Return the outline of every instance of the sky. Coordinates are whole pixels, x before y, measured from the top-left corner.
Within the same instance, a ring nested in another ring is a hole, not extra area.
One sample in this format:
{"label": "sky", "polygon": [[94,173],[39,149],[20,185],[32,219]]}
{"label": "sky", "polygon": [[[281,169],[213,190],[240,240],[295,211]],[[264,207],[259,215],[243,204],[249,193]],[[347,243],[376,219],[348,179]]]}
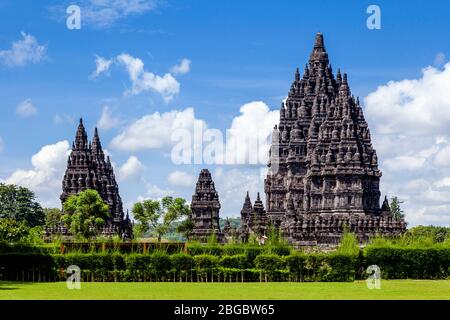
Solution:
{"label": "sky", "polygon": [[[382,195],[400,197],[409,225],[450,225],[450,55],[448,1],[256,1],[106,0],[48,1],[0,0],[0,181],[22,185],[32,189],[45,207],[60,207],[61,181],[79,119],[83,118],[90,139],[96,126],[106,153],[111,156],[125,208],[129,209],[135,201],[169,195],[191,199],[197,177],[202,168],[210,168],[222,205],[220,216],[238,217],[247,189],[253,201],[258,191],[264,197],[263,178],[271,130],[279,117],[279,108],[290,87],[296,66],[302,71],[311,51],[316,32],[322,32],[333,69],[347,72],[352,93],[362,100],[383,175],[381,182]],[[80,29],[69,29],[67,21],[74,21],[66,11],[71,4],[80,7]],[[375,4],[380,10],[380,29],[368,28],[367,20],[373,15],[366,9]],[[256,151],[247,140],[256,137],[259,144]]]}

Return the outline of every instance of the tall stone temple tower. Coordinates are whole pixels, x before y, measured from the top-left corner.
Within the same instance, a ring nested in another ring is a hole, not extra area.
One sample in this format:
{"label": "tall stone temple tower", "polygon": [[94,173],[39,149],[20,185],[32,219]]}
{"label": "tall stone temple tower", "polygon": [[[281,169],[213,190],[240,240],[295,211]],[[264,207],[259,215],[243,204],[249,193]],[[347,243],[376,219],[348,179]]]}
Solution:
{"label": "tall stone temple tower", "polygon": [[220,229],[219,222],[219,211],[221,206],[219,201],[219,197],[210,173],[208,169],[202,169],[199,175],[198,181],[197,181],[194,195],[192,196],[191,209],[191,219],[194,224],[193,234],[191,238],[206,242],[211,235],[215,233],[218,241],[223,242],[223,234]]}
{"label": "tall stone temple tower", "polygon": [[385,200],[383,213],[380,208],[380,192],[379,188],[381,173],[378,167],[378,160],[376,152],[372,145],[370,133],[359,99],[351,94],[346,74],[341,74],[339,69],[335,77],[325,49],[323,35],[318,33],[315,40],[314,47],[302,76],[297,68],[287,99],[281,105],[279,125],[274,127],[268,165],[269,169],[265,182],[267,216],[274,224],[282,228],[283,235],[293,244],[302,245],[338,242],[345,227],[356,233],[362,242],[375,233],[386,234],[397,234],[403,232],[406,226],[405,221],[394,219]]}
{"label": "tall stone temple tower", "polygon": [[121,198],[119,194],[119,190],[110,160],[109,156],[105,157],[101,144],[97,129],[96,127],[92,142],[88,142],[88,138],[81,118],[79,124],[76,134],[75,141],[73,142],[71,154],[68,158],[67,167],[62,184],[62,193],[60,197],[62,204],[69,197],[87,189],[92,189],[96,190],[104,201],[108,204],[110,217],[101,232],[104,235],[113,235],[118,234],[125,238],[131,238],[132,234],[132,228],[128,213],[124,220],[124,215]]}

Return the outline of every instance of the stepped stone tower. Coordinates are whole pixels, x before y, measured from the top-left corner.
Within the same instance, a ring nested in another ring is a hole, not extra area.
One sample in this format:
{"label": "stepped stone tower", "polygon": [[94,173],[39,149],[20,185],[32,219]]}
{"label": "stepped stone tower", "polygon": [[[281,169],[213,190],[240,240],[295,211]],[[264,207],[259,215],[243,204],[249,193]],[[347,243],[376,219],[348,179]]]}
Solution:
{"label": "stepped stone tower", "polygon": [[314,47],[302,76],[297,68],[287,99],[281,105],[279,125],[274,127],[268,165],[269,169],[265,184],[267,215],[276,226],[281,227],[284,235],[293,244],[302,245],[338,242],[345,227],[356,233],[361,241],[376,233],[385,234],[397,234],[405,231],[405,221],[393,219],[386,199],[383,208],[383,215],[381,215],[379,186],[381,173],[378,167],[378,160],[376,152],[371,143],[371,135],[358,98],[352,96],[346,75],[338,71],[335,77],[328,59],[322,34],[318,33],[315,40]]}
{"label": "stepped stone tower", "polygon": [[215,189],[215,186],[210,173],[208,169],[202,169],[199,175],[198,181],[197,181],[194,195],[192,196],[191,209],[191,219],[194,223],[194,227],[192,235],[192,238],[205,242],[208,240],[209,236],[215,233],[219,242],[223,242],[223,234],[220,229],[219,222],[219,211],[221,207],[218,194]]}
{"label": "stepped stone tower", "polygon": [[257,236],[261,236],[266,235],[268,224],[268,219],[267,214],[264,208],[263,202],[261,201],[259,192],[258,192],[256,201],[252,207],[248,191],[241,212],[241,226],[240,230],[241,240],[244,242],[248,241],[249,235],[254,234]]}
{"label": "stepped stone tower", "polygon": [[92,189],[96,190],[104,201],[108,204],[110,216],[106,224],[101,233],[105,235],[110,235],[119,234],[126,238],[130,238],[132,233],[131,223],[127,213],[125,220],[124,215],[121,198],[119,194],[119,190],[110,160],[109,156],[105,157],[101,144],[97,129],[96,127],[92,143],[88,141],[87,135],[81,118],[79,124],[76,134],[75,140],[72,145],[72,151],[68,158],[66,171],[63,179],[62,186],[63,191],[60,197],[62,204],[66,201],[69,196],[77,194],[87,189]]}

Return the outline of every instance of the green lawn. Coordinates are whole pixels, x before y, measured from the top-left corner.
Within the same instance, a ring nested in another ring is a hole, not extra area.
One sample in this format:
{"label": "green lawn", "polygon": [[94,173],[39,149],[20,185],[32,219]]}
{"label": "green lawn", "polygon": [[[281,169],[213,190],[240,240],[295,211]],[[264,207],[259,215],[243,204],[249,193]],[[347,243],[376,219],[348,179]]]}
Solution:
{"label": "green lawn", "polygon": [[81,290],[68,290],[65,282],[51,283],[0,282],[0,299],[131,299],[193,300],[198,299],[327,299],[348,299],[352,300],[361,299],[450,299],[450,280],[382,280],[382,286],[379,290],[367,288],[365,281],[359,281],[351,283],[323,283],[318,282],[306,283],[149,283],[81,283]]}

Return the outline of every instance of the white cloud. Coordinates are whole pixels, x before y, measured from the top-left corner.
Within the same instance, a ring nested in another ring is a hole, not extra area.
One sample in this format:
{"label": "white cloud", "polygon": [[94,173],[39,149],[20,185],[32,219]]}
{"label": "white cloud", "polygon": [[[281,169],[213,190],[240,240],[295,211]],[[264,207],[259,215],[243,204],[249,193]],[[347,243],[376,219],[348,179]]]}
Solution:
{"label": "white cloud", "polygon": [[156,75],[153,73],[144,70],[144,64],[141,59],[137,58],[125,53],[121,53],[117,58],[117,61],[125,67],[132,83],[132,87],[128,92],[134,95],[147,91],[153,91],[162,95],[163,99],[167,102],[173,99],[180,91],[180,83],[169,73],[167,73],[163,76]]}
{"label": "white cloud", "polygon": [[98,128],[105,131],[115,128],[119,125],[121,121],[118,117],[114,117],[112,114],[111,108],[108,106],[104,106],[102,110],[102,113],[100,118],[97,123]]}
{"label": "white cloud", "polygon": [[175,171],[170,173],[168,177],[168,181],[170,184],[174,186],[189,187],[193,188],[195,185],[195,177],[192,175],[186,172],[180,171]]}
{"label": "white cloud", "polygon": [[411,226],[419,224],[450,224],[450,189],[447,184],[450,173],[450,102],[450,63],[446,63],[442,71],[432,67],[424,68],[422,78],[389,82],[385,85],[379,87],[365,98],[365,113],[372,131],[373,142],[378,154],[383,175],[381,181],[382,193],[391,197],[395,195],[406,202],[402,205],[405,210],[407,220]]}
{"label": "white cloud", "polygon": [[89,79],[94,79],[96,78],[103,73],[108,74],[109,72],[110,67],[113,62],[113,59],[107,59],[96,55],[95,63],[96,65],[96,70],[92,72],[92,73],[89,77]]}
{"label": "white cloud", "polygon": [[170,70],[173,74],[177,75],[180,74],[180,75],[188,73],[190,70],[191,60],[185,58],[181,60],[180,64],[176,65],[173,66]]}
{"label": "white cloud", "polygon": [[[157,8],[158,1],[154,0],[82,0],[77,3],[81,9],[82,26],[88,25],[97,28],[106,28],[111,27],[117,23],[131,16],[137,16],[151,11]],[[67,5],[63,6],[62,5],[50,7],[50,10],[54,12],[55,16],[59,20],[60,16],[64,14]]]}
{"label": "white cloud", "polygon": [[44,205],[59,206],[58,196],[61,191],[61,183],[67,163],[67,158],[70,153],[69,144],[66,140],[42,147],[39,152],[32,156],[31,163],[33,168],[29,170],[21,169],[17,169],[9,176],[3,182],[10,184],[17,184],[29,188],[35,192]]}
{"label": "white cloud", "polygon": [[279,121],[279,110],[275,110],[271,111],[265,103],[260,101],[253,101],[240,107],[240,115],[234,118],[229,129],[227,129],[227,144],[226,155],[227,163],[249,164],[266,164],[268,159],[268,154],[271,142],[270,138],[274,127]]}
{"label": "white cloud", "polygon": [[13,42],[10,49],[0,51],[0,61],[5,65],[12,67],[24,66],[29,63],[37,63],[41,61],[46,58],[46,53],[47,49],[45,45],[40,45],[34,36],[21,32],[22,37],[23,39]]}
{"label": "white cloud", "polygon": [[169,149],[174,143],[171,139],[171,133],[178,129],[185,129],[191,132],[193,131],[194,125],[205,126],[204,121],[196,119],[193,108],[188,108],[181,111],[175,110],[161,114],[157,112],[145,116],[134,122],[112,140],[111,147],[115,149],[130,151],[135,151],[149,149]]}
{"label": "white cloud", "polygon": [[34,105],[31,99],[27,99],[23,101],[17,106],[16,111],[17,114],[22,117],[29,117],[34,115],[37,113],[37,109]]}
{"label": "white cloud", "polygon": [[270,145],[270,137],[274,126],[279,118],[279,111],[271,111],[267,105],[259,101],[255,101],[244,105],[240,109],[241,114],[232,120],[230,128],[226,129],[226,134],[217,129],[208,128],[206,122],[195,117],[194,109],[190,108],[180,111],[174,110],[162,114],[156,113],[144,116],[130,125],[112,140],[111,146],[116,149],[131,151],[150,149],[162,149],[166,151],[172,147],[172,160],[176,163],[237,164],[266,164]]}
{"label": "white cloud", "polygon": [[133,180],[138,181],[141,179],[141,175],[143,171],[144,167],[142,163],[140,161],[136,156],[130,156],[126,162],[119,168],[118,173],[118,178],[123,181],[126,180]]}
{"label": "white cloud", "polygon": [[160,199],[166,196],[170,196],[174,193],[173,190],[167,189],[163,189],[155,185],[148,183],[146,185],[147,197],[139,196],[139,201],[150,198],[155,199]]}

